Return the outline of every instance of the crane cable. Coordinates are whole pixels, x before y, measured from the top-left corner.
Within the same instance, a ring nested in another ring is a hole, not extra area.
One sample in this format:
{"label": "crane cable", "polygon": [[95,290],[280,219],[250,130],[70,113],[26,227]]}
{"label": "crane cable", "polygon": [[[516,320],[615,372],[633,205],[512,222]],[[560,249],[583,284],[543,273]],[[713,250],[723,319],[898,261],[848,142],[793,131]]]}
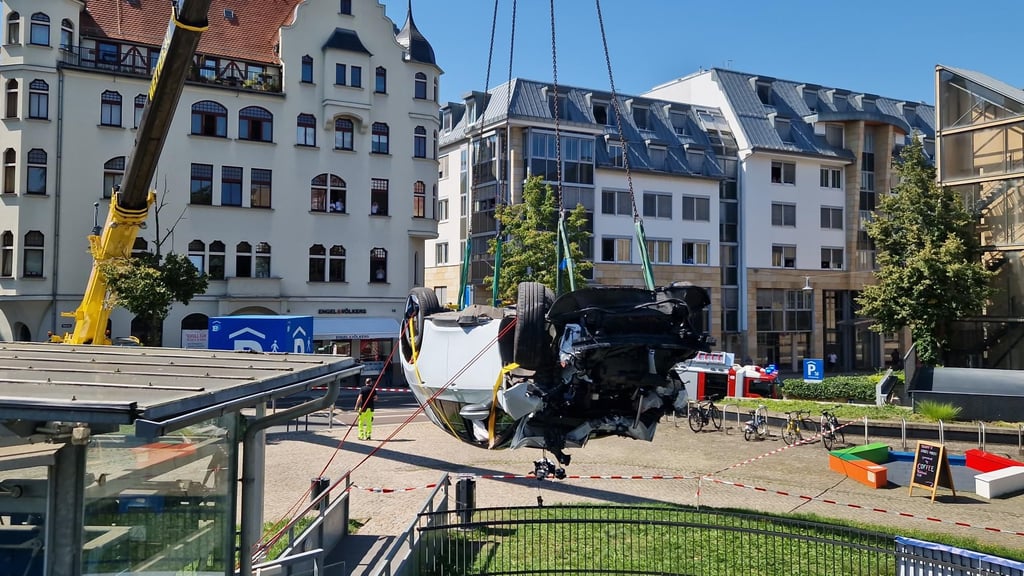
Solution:
{"label": "crane cable", "polygon": [[[505,144],[506,161],[497,169],[498,179],[498,206],[495,211],[496,216],[499,208],[508,206],[511,202],[512,190],[512,179],[513,167],[511,161],[511,128],[510,121],[513,83],[513,65],[515,42],[517,7],[517,0],[512,0],[512,7],[507,90],[506,88],[505,129]],[[500,296],[501,274],[504,242],[502,221],[495,217],[494,273],[492,279],[492,306],[501,307]],[[501,178],[502,168],[506,169],[506,178]],[[501,190],[502,180],[505,184],[505,191]],[[500,159],[500,151],[496,151],[496,155]]]}
{"label": "crane cable", "polygon": [[562,295],[562,267],[564,262],[568,275],[570,290],[576,291],[574,268],[570,246],[566,229],[564,199],[562,187],[563,182],[560,116],[560,107],[558,87],[558,78],[555,11],[554,0],[549,0],[551,37],[553,102],[553,110],[556,152],[556,186],[555,191],[558,202],[558,217],[556,233],[556,256],[555,269],[556,287],[555,291],[556,295]]}
{"label": "crane cable", "polygon": [[596,9],[604,54],[608,74],[612,103],[616,113],[616,124],[623,156],[623,166],[625,171],[640,255],[644,279],[647,289],[652,291],[655,287],[651,265],[647,248],[643,221],[637,208],[629,163],[629,151],[622,125],[622,110],[615,87],[610,57],[605,30],[600,0],[595,0]]}

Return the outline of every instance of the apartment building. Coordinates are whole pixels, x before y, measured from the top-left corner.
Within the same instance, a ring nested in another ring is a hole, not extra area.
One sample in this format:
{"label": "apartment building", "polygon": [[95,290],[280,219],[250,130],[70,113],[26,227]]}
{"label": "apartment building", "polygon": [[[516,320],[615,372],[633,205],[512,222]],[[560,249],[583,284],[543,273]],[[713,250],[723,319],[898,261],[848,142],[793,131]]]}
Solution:
{"label": "apartment building", "polygon": [[[718,108],[619,94],[618,100],[626,148],[619,138],[615,107],[610,92],[559,85],[557,92],[558,129],[561,140],[562,199],[567,209],[582,204],[587,212],[591,241],[582,251],[594,264],[592,281],[600,284],[643,285],[639,251],[634,231],[633,204],[644,221],[648,249],[657,285],[684,280],[711,289],[718,309],[720,277],[736,278],[736,263],[720,259],[721,245],[736,243],[736,146],[728,125]],[[450,102],[441,109],[438,205],[438,239],[427,241],[426,285],[434,288],[442,304],[459,302],[460,270],[466,241],[470,242],[470,282],[475,302],[488,302],[491,297],[482,280],[493,273],[493,259],[488,253],[488,241],[495,235],[494,209],[498,203],[520,201],[524,179],[538,174],[548,184],[557,185],[559,167],[555,131],[556,92],[552,84],[516,78],[487,92],[468,92],[462,102]],[[710,311],[705,324],[714,334],[721,331],[719,315]],[[625,169],[627,159],[632,180],[632,197]]]}
{"label": "apartment building", "polygon": [[646,96],[719,108],[734,131],[738,149],[739,242],[735,255],[740,272],[736,287],[739,310],[736,324],[727,325],[724,341],[731,349],[746,351],[759,361],[797,370],[803,358],[822,358],[835,352],[842,369],[869,369],[884,365],[891,349],[906,350],[898,335],[879,335],[869,330],[870,319],[859,317],[855,300],[864,284],[873,281],[872,271],[876,268],[875,250],[864,229],[882,195],[894,185],[893,159],[912,134],[920,134],[929,154],[934,155],[934,108],[928,105],[842,89],[722,69],[704,70],[653,88]]}
{"label": "apartment building", "polygon": [[[314,315],[315,340],[342,354],[367,357],[389,354],[409,288],[423,283],[424,243],[436,235],[438,67],[431,46],[414,25],[411,6],[401,29],[386,16],[384,5],[372,0],[284,0],[260,3],[213,0],[209,30],[203,34],[153,184],[159,199],[134,250],[184,253],[209,277],[209,290],[186,306],[176,305],[164,324],[163,344],[201,346],[208,317],[248,313]],[[4,31],[0,70],[5,100],[0,136],[4,167],[0,214],[0,340],[42,340],[49,329],[60,334],[72,326],[59,314],[77,307],[92,264],[85,237],[105,218],[112,188],[119,183],[137,131],[150,80],[171,13],[166,2],[124,0],[11,0],[2,4]],[[112,315],[111,335],[141,333],[143,327],[121,308]],[[183,343],[182,334],[200,336]]]}
{"label": "apartment building", "polygon": [[936,115],[938,123],[936,134],[937,168],[939,183],[957,190],[977,216],[977,230],[984,250],[983,263],[995,273],[992,286],[994,293],[983,316],[959,322],[952,338],[953,352],[950,363],[959,366],[1018,369],[1024,368],[1024,355],[1019,348],[1024,336],[1021,302],[1024,277],[1020,259],[1024,244],[1024,218],[1020,208],[1024,199],[1024,91],[979,72],[941,65],[936,66]]}

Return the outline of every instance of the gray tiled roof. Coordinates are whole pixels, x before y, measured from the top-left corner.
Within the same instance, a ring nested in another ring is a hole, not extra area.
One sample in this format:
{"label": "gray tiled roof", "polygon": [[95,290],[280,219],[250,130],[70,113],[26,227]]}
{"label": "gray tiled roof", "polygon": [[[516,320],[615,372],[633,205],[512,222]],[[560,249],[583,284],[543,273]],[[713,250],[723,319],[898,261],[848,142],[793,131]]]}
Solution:
{"label": "gray tiled roof", "polygon": [[[922,103],[915,103],[845,90],[802,83],[716,68],[711,71],[737,116],[751,148],[807,154],[853,160],[853,154],[848,150],[829,145],[823,136],[814,134],[814,123],[821,121],[837,121],[864,120],[891,124],[908,133],[916,129],[928,137],[934,137],[934,106]],[[784,143],[774,123],[774,118],[790,120],[791,141]],[[759,97],[756,85],[758,81],[770,84],[770,104],[764,104]]]}
{"label": "gray tiled roof", "polygon": [[[696,116],[697,109],[721,117],[719,109],[618,94],[619,110],[629,110],[625,103],[632,101],[633,107],[646,106],[648,110],[648,130],[639,129],[632,114],[624,114],[622,125],[623,134],[627,143],[629,165],[631,169],[653,171],[663,173],[719,178],[723,176],[709,138]],[[485,99],[483,93],[470,93],[464,98],[476,100],[478,108],[483,101],[482,126],[502,123],[507,119],[544,122],[554,126],[554,116],[549,103],[554,87],[549,83],[516,78],[511,82],[490,89]],[[619,141],[617,129],[596,122],[590,101],[611,102],[611,92],[559,85],[558,94],[565,97],[566,110],[560,123],[561,129],[571,132],[582,129],[591,132],[602,128],[607,137],[596,135],[595,162],[600,167],[611,167],[606,143]],[[452,113],[452,131],[442,132],[439,143],[442,148],[460,142],[467,137],[466,105],[462,103],[449,103],[444,109]],[[666,150],[666,163],[663,169],[653,169],[648,147],[648,143],[664,146]],[[669,115],[669,110],[684,113],[687,119],[686,134],[682,136],[675,134]],[[702,166],[691,166],[687,159],[686,149],[701,151],[706,156]]]}
{"label": "gray tiled roof", "polygon": [[336,28],[324,45],[322,49],[334,49],[370,54],[359,38],[358,34],[355,30],[340,28]]}

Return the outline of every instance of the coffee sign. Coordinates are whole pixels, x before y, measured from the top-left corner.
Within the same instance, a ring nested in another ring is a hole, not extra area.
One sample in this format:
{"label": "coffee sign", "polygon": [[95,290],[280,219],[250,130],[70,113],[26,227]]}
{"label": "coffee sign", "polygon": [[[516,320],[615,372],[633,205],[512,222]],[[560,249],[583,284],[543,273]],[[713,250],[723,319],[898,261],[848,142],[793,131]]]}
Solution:
{"label": "coffee sign", "polygon": [[937,490],[939,486],[948,488],[955,494],[952,475],[944,445],[919,440],[916,448],[913,467],[911,471],[910,490],[911,495],[915,486],[927,489],[932,492],[932,501],[934,501]]}

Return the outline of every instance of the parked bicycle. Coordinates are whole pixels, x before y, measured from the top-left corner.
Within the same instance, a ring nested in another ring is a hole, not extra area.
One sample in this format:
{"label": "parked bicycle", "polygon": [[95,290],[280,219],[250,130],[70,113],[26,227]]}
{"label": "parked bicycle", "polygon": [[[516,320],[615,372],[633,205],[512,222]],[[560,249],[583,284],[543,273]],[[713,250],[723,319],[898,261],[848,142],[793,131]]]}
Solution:
{"label": "parked bicycle", "polygon": [[714,401],[722,398],[722,396],[706,396],[704,399],[696,403],[696,405],[689,408],[689,427],[695,432],[699,432],[710,423],[717,429],[721,429],[722,423],[722,412],[714,403]]}
{"label": "parked bicycle", "polygon": [[806,417],[810,415],[810,411],[805,410],[786,412],[787,420],[782,429],[782,435],[784,442],[788,445],[793,445],[805,439],[804,433],[807,433],[809,439],[814,436],[815,431],[813,422]]}
{"label": "parked bicycle", "polygon": [[755,410],[750,411],[751,419],[745,422],[743,430],[744,434],[744,440],[749,441],[754,438],[762,441],[768,433],[768,427],[766,413],[766,406],[762,404]]}
{"label": "parked bicycle", "polygon": [[831,450],[836,443],[845,444],[845,437],[842,430],[842,426],[834,414],[827,410],[822,410],[822,415],[820,421],[822,443],[826,450]]}

